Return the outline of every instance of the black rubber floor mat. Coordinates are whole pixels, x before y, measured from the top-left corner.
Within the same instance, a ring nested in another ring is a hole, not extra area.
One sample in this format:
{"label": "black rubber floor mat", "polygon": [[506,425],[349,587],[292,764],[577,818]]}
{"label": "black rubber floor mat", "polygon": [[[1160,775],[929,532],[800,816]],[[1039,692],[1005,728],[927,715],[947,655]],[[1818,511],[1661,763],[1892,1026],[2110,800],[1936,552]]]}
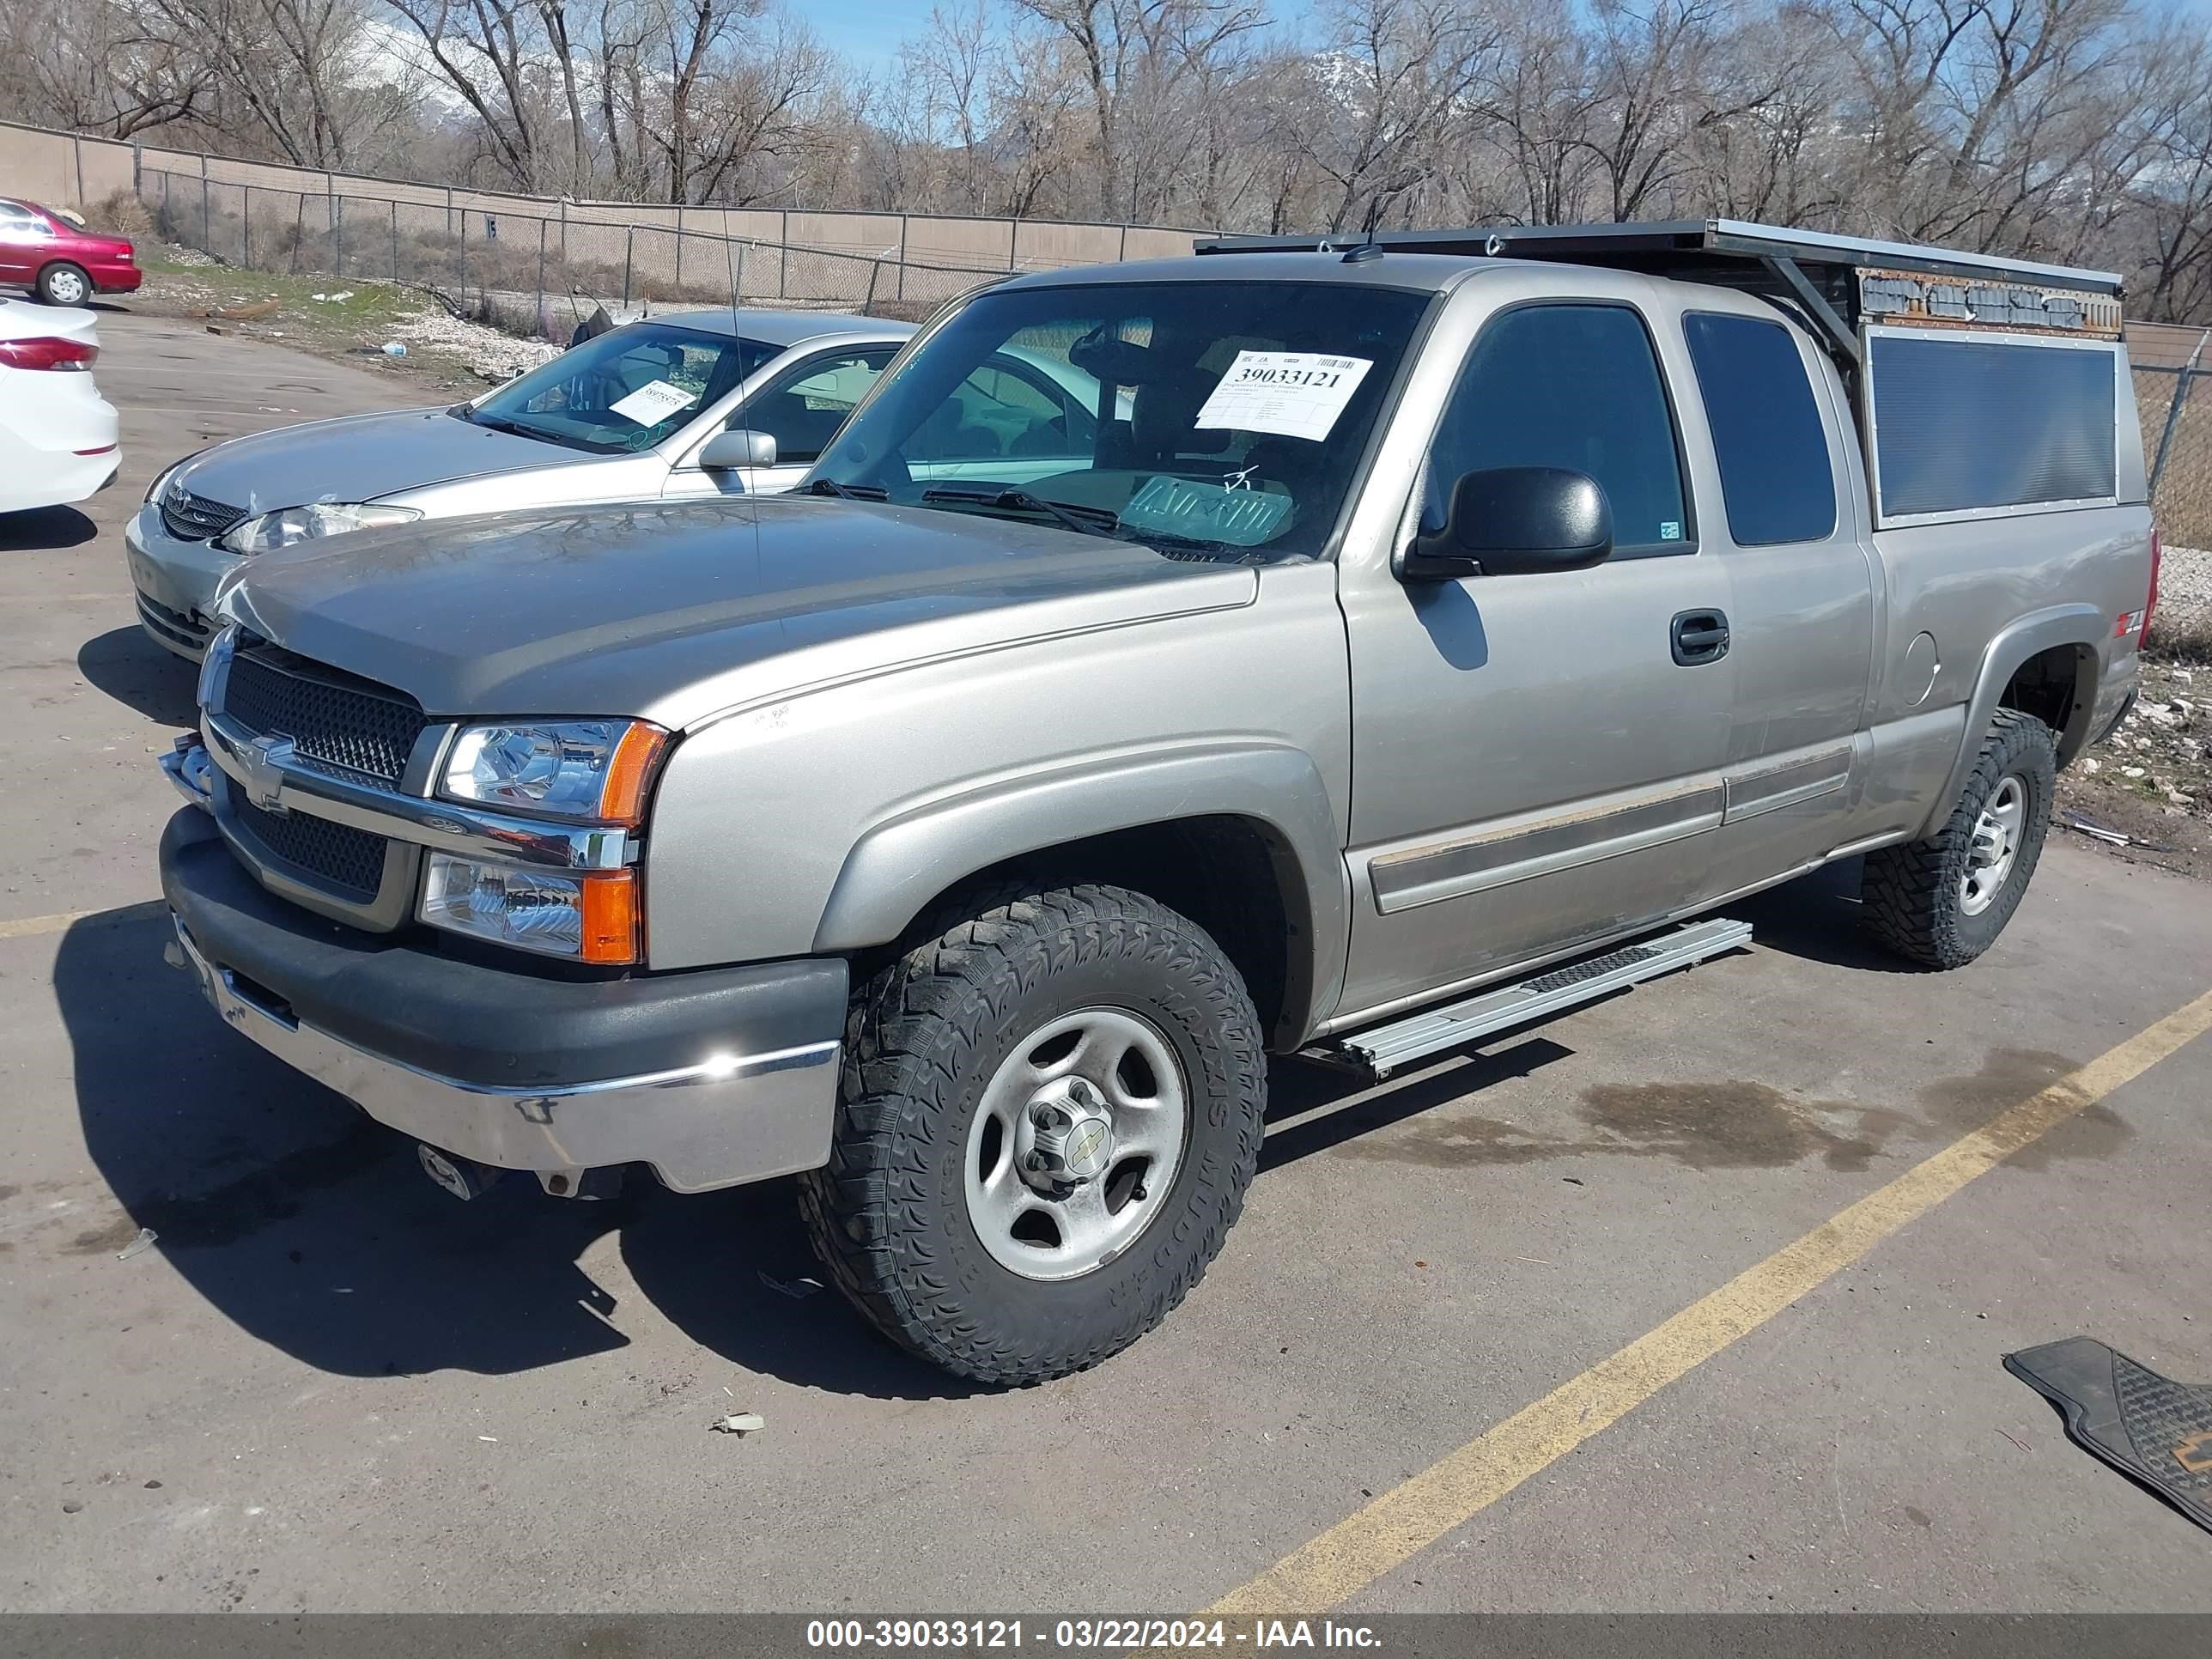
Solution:
{"label": "black rubber floor mat", "polygon": [[2106,1462],[2142,1484],[2200,1525],[2212,1531],[2212,1384],[2189,1384],[2173,1382],[2088,1337],[2075,1337],[2007,1355],[2005,1367],[2060,1407],[2069,1437]]}

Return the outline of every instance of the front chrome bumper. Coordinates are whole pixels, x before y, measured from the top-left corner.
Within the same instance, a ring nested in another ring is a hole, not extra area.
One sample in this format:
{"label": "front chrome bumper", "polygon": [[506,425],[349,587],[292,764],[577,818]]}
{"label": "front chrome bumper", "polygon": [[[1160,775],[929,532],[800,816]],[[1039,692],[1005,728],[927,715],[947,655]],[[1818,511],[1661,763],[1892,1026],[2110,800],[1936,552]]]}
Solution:
{"label": "front chrome bumper", "polygon": [[208,960],[181,920],[174,920],[179,955],[225,1022],[289,1066],[356,1103],[372,1118],[432,1146],[495,1167],[550,1175],[635,1163],[649,1164],[664,1184],[678,1192],[704,1191],[818,1167],[827,1160],[840,1045],[831,1041],[768,1053],[717,1054],[702,1062],[667,1071],[545,1089],[498,1088],[441,1077],[368,1052],[262,1001],[246,981]]}
{"label": "front chrome bumper", "polygon": [[[172,860],[171,836],[163,837],[163,879],[177,934],[170,960],[190,969],[224,1022],[289,1065],[354,1102],[374,1119],[440,1150],[497,1168],[537,1172],[550,1190],[577,1192],[583,1170],[642,1162],[672,1190],[696,1193],[820,1167],[828,1158],[836,1102],[845,981],[839,963],[832,983],[802,993],[806,1009],[794,1025],[788,1011],[766,1023],[737,985],[678,1035],[616,1053],[592,1038],[556,1082],[509,1085],[451,1076],[366,1046],[301,1017],[290,1002],[332,974],[330,961],[300,963],[268,951],[266,934],[301,915],[273,886],[264,890],[216,833],[216,761],[191,733],[160,757],[164,774],[198,812],[178,815],[219,859],[197,876]],[[428,954],[437,983],[401,986],[406,1000],[445,1010],[443,1026],[496,1049],[498,1066],[472,1059],[478,1077],[499,1075],[509,1058],[544,1058],[562,1036],[579,1037],[577,993],[628,990],[641,1000],[697,994],[700,975],[647,975],[597,987],[544,981],[522,970],[494,972],[501,1000],[489,1011],[469,1004],[467,986],[445,979],[460,969],[440,966],[434,950]],[[331,1002],[321,1017],[346,1030],[394,989],[387,981]],[[810,961],[714,971],[723,978],[818,980],[828,964]],[[420,963],[426,953],[391,934],[366,932],[342,935]],[[449,819],[440,833],[462,845],[472,829]],[[200,916],[218,937],[195,938]],[[587,849],[536,848],[542,858]]]}

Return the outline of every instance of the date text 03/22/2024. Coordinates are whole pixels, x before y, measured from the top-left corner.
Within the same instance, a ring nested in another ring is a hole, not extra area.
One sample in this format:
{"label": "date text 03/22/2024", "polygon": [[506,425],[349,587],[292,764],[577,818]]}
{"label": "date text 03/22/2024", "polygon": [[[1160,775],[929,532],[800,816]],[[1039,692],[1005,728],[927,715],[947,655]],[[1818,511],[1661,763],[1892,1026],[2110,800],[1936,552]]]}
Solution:
{"label": "date text 03/22/2024", "polygon": [[810,1620],[805,1630],[808,1648],[828,1650],[1005,1649],[1029,1647],[1067,1650],[1293,1648],[1376,1650],[1380,1637],[1368,1626],[1300,1619],[1031,1619],[1007,1618]]}

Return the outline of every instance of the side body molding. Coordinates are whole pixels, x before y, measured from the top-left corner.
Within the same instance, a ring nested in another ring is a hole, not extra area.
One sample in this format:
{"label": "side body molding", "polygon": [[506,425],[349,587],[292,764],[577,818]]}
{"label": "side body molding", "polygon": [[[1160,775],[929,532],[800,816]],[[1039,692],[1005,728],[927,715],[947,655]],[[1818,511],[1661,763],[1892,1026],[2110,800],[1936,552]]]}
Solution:
{"label": "side body molding", "polygon": [[2073,646],[2085,653],[2091,684],[2077,688],[2075,704],[2065,730],[2057,734],[2061,764],[2071,759],[2087,740],[2089,720],[2104,666],[2101,647],[2111,626],[2111,617],[2096,606],[2083,603],[2051,607],[2028,614],[1998,631],[1984,651],[1966,714],[1960,749],[1943,787],[1917,835],[1923,837],[1938,830],[1958,803],[2006,686],[2014,673],[2033,656],[2056,647]]}
{"label": "side body molding", "polygon": [[1301,750],[1275,744],[1214,742],[1158,753],[1098,757],[933,800],[880,823],[860,836],[839,871],[812,945],[818,955],[851,951],[895,939],[932,897],[967,876],[1012,858],[1114,831],[1207,817],[1234,817],[1254,822],[1268,842],[1291,929],[1285,1025],[1303,1034],[1333,1011],[1341,992],[1347,945],[1349,879],[1334,806],[1316,763]]}

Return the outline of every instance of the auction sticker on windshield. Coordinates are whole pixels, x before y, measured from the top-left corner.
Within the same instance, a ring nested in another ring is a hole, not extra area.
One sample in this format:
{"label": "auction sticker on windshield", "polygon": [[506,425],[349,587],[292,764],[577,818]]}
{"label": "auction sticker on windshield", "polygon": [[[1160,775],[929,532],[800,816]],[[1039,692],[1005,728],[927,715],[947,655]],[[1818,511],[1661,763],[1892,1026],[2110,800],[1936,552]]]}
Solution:
{"label": "auction sticker on windshield", "polygon": [[635,390],[609,406],[610,411],[642,426],[655,426],[678,411],[696,402],[698,394],[666,380],[656,380]]}
{"label": "auction sticker on windshield", "polygon": [[1228,428],[1320,441],[1326,438],[1372,364],[1371,360],[1303,352],[1243,350],[1237,356],[1200,410],[1193,424],[1198,428]]}

